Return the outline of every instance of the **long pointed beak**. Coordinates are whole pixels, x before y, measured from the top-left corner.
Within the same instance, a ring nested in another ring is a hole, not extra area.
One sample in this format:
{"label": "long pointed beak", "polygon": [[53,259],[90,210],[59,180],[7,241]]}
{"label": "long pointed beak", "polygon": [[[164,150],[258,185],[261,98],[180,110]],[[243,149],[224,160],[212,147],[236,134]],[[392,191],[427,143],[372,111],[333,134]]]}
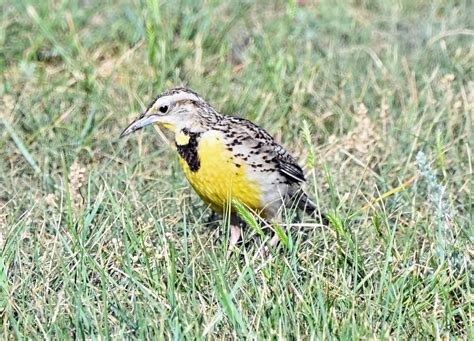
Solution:
{"label": "long pointed beak", "polygon": [[160,116],[156,115],[149,115],[151,116],[146,116],[138,119],[134,121],[121,133],[120,138],[122,138],[146,126],[154,123],[158,121]]}

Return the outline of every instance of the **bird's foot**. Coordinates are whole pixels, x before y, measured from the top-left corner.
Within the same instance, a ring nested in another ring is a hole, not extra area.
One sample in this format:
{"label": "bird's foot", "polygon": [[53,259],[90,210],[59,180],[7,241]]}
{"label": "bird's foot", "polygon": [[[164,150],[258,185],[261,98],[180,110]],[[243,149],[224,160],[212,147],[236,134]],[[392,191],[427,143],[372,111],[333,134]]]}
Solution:
{"label": "bird's foot", "polygon": [[230,225],[231,229],[231,233],[229,247],[227,253],[227,258],[228,260],[231,256],[235,248],[236,249],[237,247],[237,242],[239,241],[241,233],[240,227],[237,225]]}

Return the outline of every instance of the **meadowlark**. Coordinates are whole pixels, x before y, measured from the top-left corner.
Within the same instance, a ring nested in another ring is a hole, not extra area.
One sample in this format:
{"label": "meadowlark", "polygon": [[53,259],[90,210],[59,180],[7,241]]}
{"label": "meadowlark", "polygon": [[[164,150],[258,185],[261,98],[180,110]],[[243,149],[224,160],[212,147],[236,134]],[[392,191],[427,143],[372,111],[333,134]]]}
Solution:
{"label": "meadowlark", "polygon": [[[267,220],[279,216],[284,208],[294,204],[308,213],[316,212],[316,206],[303,191],[301,187],[305,180],[304,173],[293,157],[262,128],[247,120],[237,117],[220,114],[197,93],[187,88],[175,88],[161,94],[154,99],[142,114],[123,131],[120,138],[151,124],[157,124],[170,130],[174,135],[175,144],[185,176],[200,197],[216,212],[222,214],[229,208],[230,214],[230,228],[231,232],[228,257],[241,237],[240,220],[235,208],[237,202]],[[277,234],[269,241],[272,246],[278,242]],[[319,215],[322,220],[326,217]]]}

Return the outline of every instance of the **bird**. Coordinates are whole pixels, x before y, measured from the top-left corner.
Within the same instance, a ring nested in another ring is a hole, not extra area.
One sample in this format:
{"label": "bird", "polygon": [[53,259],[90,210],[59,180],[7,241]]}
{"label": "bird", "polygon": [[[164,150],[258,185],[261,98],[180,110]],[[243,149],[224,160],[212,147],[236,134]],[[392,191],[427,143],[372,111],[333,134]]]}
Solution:
{"label": "bird", "polygon": [[[302,189],[305,178],[304,173],[294,157],[265,130],[247,119],[220,113],[196,92],[186,87],[176,87],[162,93],[154,98],[143,113],[126,127],[119,137],[122,138],[148,125],[156,124],[169,130],[174,136],[174,143],[185,176],[198,195],[216,212],[223,215],[230,209],[230,235],[227,256],[230,257],[240,239],[242,218],[238,214],[236,202],[266,221],[280,217],[284,208],[296,206],[309,214],[316,214],[324,225],[327,221],[326,216],[318,211],[316,206]],[[269,242],[272,247],[280,241],[276,233]]]}

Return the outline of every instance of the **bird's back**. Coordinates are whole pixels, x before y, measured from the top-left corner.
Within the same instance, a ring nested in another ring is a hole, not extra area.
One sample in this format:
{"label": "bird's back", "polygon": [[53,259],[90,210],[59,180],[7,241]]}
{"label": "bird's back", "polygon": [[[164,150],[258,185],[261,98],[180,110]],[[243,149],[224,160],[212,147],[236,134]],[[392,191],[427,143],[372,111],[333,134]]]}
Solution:
{"label": "bird's back", "polygon": [[[179,143],[183,139],[178,132],[176,136],[177,146],[185,174],[196,192],[218,212],[222,212],[230,199],[238,201],[253,210],[267,217],[274,216],[285,201],[300,189],[300,185],[304,180],[304,175],[294,158],[263,129],[246,120],[230,116],[219,115],[219,119],[211,123],[204,131],[193,137],[195,141],[196,155],[199,164],[193,164],[191,158],[187,157]],[[188,135],[184,139],[187,143]]]}

